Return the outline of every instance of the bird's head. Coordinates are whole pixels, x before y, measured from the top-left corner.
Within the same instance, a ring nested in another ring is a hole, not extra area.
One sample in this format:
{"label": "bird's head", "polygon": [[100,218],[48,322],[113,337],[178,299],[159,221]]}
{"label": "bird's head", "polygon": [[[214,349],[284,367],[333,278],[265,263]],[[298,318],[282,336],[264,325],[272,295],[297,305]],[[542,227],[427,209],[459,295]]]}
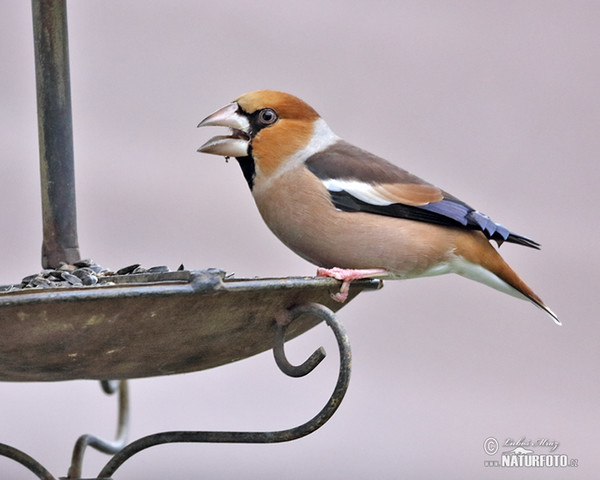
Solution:
{"label": "bird's head", "polygon": [[337,138],[314,109],[297,97],[286,93],[270,90],[258,90],[243,95],[202,120],[198,126],[222,126],[231,128],[231,134],[213,137],[198,149],[199,152],[229,157],[236,157],[251,188],[257,175],[269,177],[280,171],[282,166],[296,160],[300,162],[334,142]]}

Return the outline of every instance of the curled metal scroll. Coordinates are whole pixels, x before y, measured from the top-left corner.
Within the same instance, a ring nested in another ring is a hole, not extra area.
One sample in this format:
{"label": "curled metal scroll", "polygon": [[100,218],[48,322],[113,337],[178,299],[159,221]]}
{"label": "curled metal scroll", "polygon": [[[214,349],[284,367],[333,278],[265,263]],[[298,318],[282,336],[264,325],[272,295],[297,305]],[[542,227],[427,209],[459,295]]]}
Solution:
{"label": "curled metal scroll", "polygon": [[349,341],[344,328],[337,320],[333,312],[321,304],[305,304],[291,309],[285,319],[277,324],[274,353],[277,364],[284,373],[296,377],[306,375],[316,367],[325,356],[324,350],[320,348],[305,362],[298,366],[291,365],[284,353],[285,330],[289,324],[302,315],[312,315],[324,320],[334,333],[338,344],[340,359],[340,365],[337,383],[331,396],[321,411],[311,419],[302,425],[285,430],[268,432],[188,431],[174,431],[158,433],[143,437],[129,444],[112,457],[99,474],[99,478],[111,477],[118,468],[127,460],[134,455],[145,449],[162,444],[173,443],[274,443],[286,442],[297,439],[312,433],[326,423],[338,408],[348,388],[351,368],[351,354]]}
{"label": "curled metal scroll", "polygon": [[101,382],[102,389],[108,394],[113,394],[118,391],[119,393],[119,414],[116,438],[114,441],[107,441],[90,434],[85,434],[79,437],[75,445],[72,456],[72,460],[67,477],[69,479],[77,479],[81,477],[82,468],[85,449],[89,446],[107,454],[114,454],[118,452],[126,445],[129,429],[129,404],[128,385],[126,380],[116,381],[105,381]]}
{"label": "curled metal scroll", "polygon": [[[67,479],[79,479],[81,476],[83,460],[85,449],[89,446],[107,454],[114,454],[121,450],[126,444],[129,428],[129,405],[127,381],[123,380],[121,381],[102,381],[101,386],[105,393],[112,394],[119,391],[119,415],[116,439],[113,442],[104,440],[89,434],[82,435],[76,442],[73,452],[71,465],[69,469]],[[25,453],[9,445],[0,444],[0,455],[11,459],[27,468],[41,480],[55,480],[48,470],[37,461]]]}
{"label": "curled metal scroll", "polygon": [[8,445],[0,443],[0,455],[11,459],[25,467],[34,474],[41,480],[56,480],[54,476],[50,474],[50,472],[37,461],[22,451]]}

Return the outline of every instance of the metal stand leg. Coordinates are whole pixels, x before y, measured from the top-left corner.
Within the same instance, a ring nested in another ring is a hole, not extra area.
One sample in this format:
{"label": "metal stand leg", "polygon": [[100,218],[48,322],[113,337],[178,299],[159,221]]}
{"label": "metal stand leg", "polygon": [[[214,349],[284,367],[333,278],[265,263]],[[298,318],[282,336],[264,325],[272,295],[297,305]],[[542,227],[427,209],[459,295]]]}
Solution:
{"label": "metal stand leg", "polygon": [[281,431],[267,432],[220,432],[198,431],[175,431],[158,433],[147,436],[133,442],[125,447],[111,459],[98,475],[99,478],[109,478],[127,460],[138,452],[157,445],[168,443],[275,443],[294,440],[312,433],[329,420],[339,406],[345,394],[349,384],[351,365],[351,354],[349,342],[344,328],[337,320],[331,310],[319,304],[307,304],[291,309],[286,319],[278,324],[274,350],[277,363],[284,373],[295,377],[305,375],[314,369],[324,357],[324,352],[322,348],[318,349],[306,362],[299,366],[293,366],[287,361],[284,351],[285,330],[291,322],[302,315],[314,315],[325,321],[334,332],[338,345],[340,356],[340,366],[338,378],[334,391],[327,403],[321,411],[309,421],[297,427]]}
{"label": "metal stand leg", "polygon": [[89,434],[82,435],[76,442],[73,452],[71,465],[68,471],[67,479],[77,479],[81,477],[83,460],[86,447],[89,446],[107,454],[114,454],[118,452],[126,445],[129,429],[129,409],[128,386],[127,381],[123,380],[118,382],[112,381],[102,381],[101,385],[106,394],[114,394],[118,389],[119,393],[119,415],[116,439],[110,442]]}
{"label": "metal stand leg", "polygon": [[[307,304],[290,309],[284,318],[277,322],[273,349],[276,363],[285,374],[294,377],[299,377],[309,374],[325,357],[325,351],[321,346],[301,365],[292,365],[286,358],[284,347],[286,329],[296,319],[304,315],[313,315],[324,321],[333,330],[339,348],[340,364],[337,383],[327,403],[318,414],[302,425],[289,429],[269,432],[177,431],[158,433],[141,438],[125,446],[129,428],[129,407],[127,382],[123,380],[118,383],[119,399],[119,419],[116,439],[112,442],[104,441],[90,434],[83,435],[77,440],[73,453],[71,465],[68,472],[68,479],[80,479],[84,453],[87,445],[106,453],[115,454],[98,475],[97,480],[109,480],[116,470],[127,460],[137,453],[153,446],[169,443],[275,443],[291,441],[313,433],[330,419],[340,405],[349,385],[351,366],[351,356],[350,345],[345,330],[332,311],[320,304]],[[0,456],[4,456],[22,464],[42,480],[57,480],[41,464],[20,450],[4,444],[0,444]],[[105,392],[111,394],[116,392],[117,388],[113,383],[103,380],[102,385]]]}
{"label": "metal stand leg", "polygon": [[41,464],[31,457],[23,452],[13,447],[4,444],[0,444],[0,455],[11,459],[27,468],[41,480],[56,480]]}

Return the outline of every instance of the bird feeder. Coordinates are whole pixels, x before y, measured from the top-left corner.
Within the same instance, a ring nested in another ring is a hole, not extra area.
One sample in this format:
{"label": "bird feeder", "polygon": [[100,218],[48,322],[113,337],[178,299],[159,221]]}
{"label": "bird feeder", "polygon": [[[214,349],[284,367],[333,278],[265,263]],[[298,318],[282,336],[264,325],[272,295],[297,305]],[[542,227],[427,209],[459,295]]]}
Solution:
{"label": "bird feeder", "polygon": [[[105,393],[119,393],[119,414],[117,439],[108,442],[91,435],[83,435],[77,440],[67,478],[80,479],[84,451],[89,445],[113,456],[96,478],[108,479],[122,463],[139,451],[164,442],[267,443],[290,441],[309,434],[324,424],[336,410],[347,388],[350,371],[350,347],[343,328],[333,314],[344,305],[332,300],[331,293],[339,290],[340,282],[330,278],[306,277],[249,279],[232,277],[217,269],[171,271],[135,268],[114,272],[102,272],[94,263],[80,260],[77,232],[66,7],[66,0],[32,0],[34,33],[43,220],[42,273],[0,288],[0,381],[21,382],[40,382],[85,379],[100,380]],[[188,431],[162,432],[127,443],[129,409],[127,379],[185,373],[221,366],[272,349],[278,366],[285,374],[296,377],[308,374],[326,356],[321,348],[300,366],[291,365],[285,357],[284,343],[324,321],[333,331],[341,353],[338,381],[330,398],[321,412],[303,425],[277,432],[210,432]],[[55,479],[36,459],[11,446],[0,443],[0,454],[21,464],[41,479]],[[376,279],[353,282],[346,304],[362,291],[380,288],[382,283]]]}

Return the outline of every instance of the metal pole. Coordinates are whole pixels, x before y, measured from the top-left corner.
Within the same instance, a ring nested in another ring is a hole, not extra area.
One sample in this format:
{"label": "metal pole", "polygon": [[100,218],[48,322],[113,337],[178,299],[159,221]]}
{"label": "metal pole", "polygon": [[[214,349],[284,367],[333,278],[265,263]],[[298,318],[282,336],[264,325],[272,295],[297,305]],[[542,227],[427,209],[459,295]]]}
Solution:
{"label": "metal pole", "polygon": [[68,40],[66,10],[66,0],[32,0],[35,54],[38,118],[43,223],[42,268],[56,268],[61,262],[72,263],[80,259],[77,235],[74,166],[71,102],[69,75]]}

